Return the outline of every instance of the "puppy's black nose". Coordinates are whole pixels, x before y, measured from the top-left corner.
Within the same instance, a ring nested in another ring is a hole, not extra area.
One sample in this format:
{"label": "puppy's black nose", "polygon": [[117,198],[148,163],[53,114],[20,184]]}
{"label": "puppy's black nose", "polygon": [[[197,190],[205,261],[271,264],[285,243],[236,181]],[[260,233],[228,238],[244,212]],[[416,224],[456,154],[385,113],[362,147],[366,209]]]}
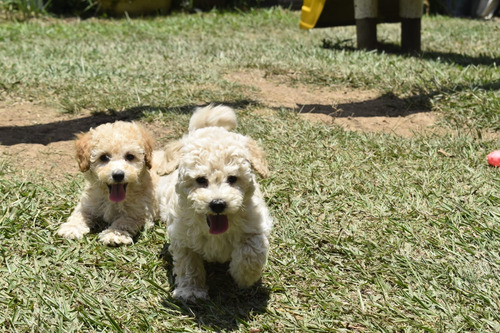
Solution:
{"label": "puppy's black nose", "polygon": [[220,214],[218,213],[222,213],[225,209],[227,205],[226,206],[226,202],[220,199],[213,199],[209,204],[210,209],[215,213]]}
{"label": "puppy's black nose", "polygon": [[119,182],[123,181],[125,176],[125,174],[124,172],[120,170],[121,171],[115,171],[112,173],[112,177],[114,181]]}

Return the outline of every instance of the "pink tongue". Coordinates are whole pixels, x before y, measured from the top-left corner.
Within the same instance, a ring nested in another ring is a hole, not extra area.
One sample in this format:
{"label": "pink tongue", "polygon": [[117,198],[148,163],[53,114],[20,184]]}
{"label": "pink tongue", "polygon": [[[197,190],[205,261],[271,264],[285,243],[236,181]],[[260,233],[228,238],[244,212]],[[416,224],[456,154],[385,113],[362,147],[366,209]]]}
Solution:
{"label": "pink tongue", "polygon": [[115,185],[111,185],[110,194],[109,198],[111,201],[116,203],[124,200],[126,196],[125,184],[113,184]]}
{"label": "pink tongue", "polygon": [[228,228],[228,219],[226,215],[208,215],[208,218],[210,230],[209,229],[210,234],[220,234],[225,232]]}

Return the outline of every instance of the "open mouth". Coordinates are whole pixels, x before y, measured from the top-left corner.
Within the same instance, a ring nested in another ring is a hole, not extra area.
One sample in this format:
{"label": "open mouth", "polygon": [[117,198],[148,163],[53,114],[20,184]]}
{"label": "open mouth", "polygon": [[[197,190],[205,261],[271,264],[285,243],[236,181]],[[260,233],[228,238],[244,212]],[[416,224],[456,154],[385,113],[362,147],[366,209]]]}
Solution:
{"label": "open mouth", "polygon": [[229,225],[227,216],[218,214],[219,215],[207,215],[207,223],[209,227],[209,233],[212,234],[221,234],[227,231]]}
{"label": "open mouth", "polygon": [[116,184],[108,185],[109,193],[109,197],[110,201],[117,203],[122,201],[125,199],[126,195],[126,188],[128,184],[126,183],[120,183]]}

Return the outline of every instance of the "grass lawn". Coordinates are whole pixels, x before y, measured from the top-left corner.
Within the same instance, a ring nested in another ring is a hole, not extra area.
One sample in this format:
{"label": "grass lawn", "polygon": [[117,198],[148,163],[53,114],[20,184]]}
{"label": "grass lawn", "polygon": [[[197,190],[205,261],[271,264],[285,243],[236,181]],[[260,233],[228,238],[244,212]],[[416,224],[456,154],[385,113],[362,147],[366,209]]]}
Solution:
{"label": "grass lawn", "polygon": [[[396,52],[400,31],[399,24],[379,25],[380,52],[355,51],[355,27],[299,31],[299,13],[280,9],[261,9],[244,12],[175,13],[166,17],[143,19],[39,19],[21,23],[0,21],[0,103],[11,106],[21,101],[40,104],[75,118],[83,112],[120,114],[123,110],[141,122],[165,128],[164,140],[176,139],[186,130],[191,107],[211,102],[226,103],[237,108],[241,132],[259,140],[267,153],[272,175],[261,182],[275,222],[271,238],[271,253],[260,285],[239,291],[221,264],[208,267],[210,300],[188,305],[171,298],[172,282],[169,264],[160,256],[168,237],[162,224],[141,234],[135,245],[116,248],[104,247],[93,234],[80,241],[65,241],[54,234],[60,224],[66,220],[78,200],[84,177],[63,177],[50,181],[20,173],[21,166],[0,155],[0,332],[159,332],[237,331],[246,332],[396,332],[500,332],[500,169],[487,166],[486,155],[500,146],[500,21],[482,21],[442,17],[423,17],[422,55],[407,56]],[[305,85],[310,89],[348,89],[390,94],[405,102],[404,108],[437,112],[442,133],[401,138],[391,134],[352,132],[337,126],[307,121],[293,108],[271,107],[253,98],[247,86],[226,79],[229,73],[257,70],[290,86]],[[5,124],[0,124],[0,141],[5,139]]]}

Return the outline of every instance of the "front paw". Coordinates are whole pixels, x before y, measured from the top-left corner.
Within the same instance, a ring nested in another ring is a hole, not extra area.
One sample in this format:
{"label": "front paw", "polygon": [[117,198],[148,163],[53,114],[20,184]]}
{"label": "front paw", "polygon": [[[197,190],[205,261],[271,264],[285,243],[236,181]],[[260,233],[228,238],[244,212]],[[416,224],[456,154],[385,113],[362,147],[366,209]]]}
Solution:
{"label": "front paw", "polygon": [[257,235],[257,236],[250,238],[240,247],[235,248],[232,255],[232,259],[230,263],[229,272],[237,284],[241,288],[249,288],[260,280],[264,266],[267,260],[268,246],[268,239],[263,235]]}
{"label": "front paw", "polygon": [[119,230],[114,230],[109,229],[102,231],[99,235],[99,239],[104,245],[111,246],[129,245],[133,243],[133,240],[131,236],[128,232]]}
{"label": "front paw", "polygon": [[57,232],[58,235],[67,239],[80,239],[86,234],[90,232],[90,228],[88,226],[80,224],[70,223],[68,222],[61,225]]}
{"label": "front paw", "polygon": [[198,299],[207,299],[208,297],[208,293],[206,289],[191,287],[177,287],[173,292],[173,297],[179,299],[181,299],[187,301],[194,301]]}
{"label": "front paw", "polygon": [[241,288],[248,288],[252,286],[256,283],[261,279],[262,271],[261,269],[238,271],[235,269],[230,269],[230,273],[233,278],[240,289]]}

